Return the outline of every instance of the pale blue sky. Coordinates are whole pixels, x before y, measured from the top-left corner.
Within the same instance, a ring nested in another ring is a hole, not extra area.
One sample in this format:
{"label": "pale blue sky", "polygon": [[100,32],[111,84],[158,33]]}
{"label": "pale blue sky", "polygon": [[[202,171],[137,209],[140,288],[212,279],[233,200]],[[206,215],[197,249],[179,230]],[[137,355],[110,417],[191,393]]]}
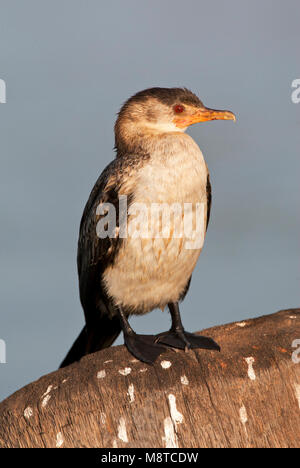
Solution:
{"label": "pale blue sky", "polygon": [[[7,104],[0,104],[1,169],[0,174],[1,257],[0,270],[0,336],[7,344],[7,364],[0,364],[0,399],[42,375],[56,369],[83,325],[83,315],[78,296],[76,264],[76,245],[81,214],[95,180],[113,156],[113,124],[120,105],[134,92],[152,86],[185,86],[193,90],[209,107],[230,109],[237,114],[238,123],[214,122],[195,126],[189,130],[203,151],[211,173],[213,200],[211,219],[204,250],[196,269],[189,294],[182,306],[182,317],[186,328],[192,331],[222,323],[272,313],[282,308],[299,306],[299,189],[300,106],[291,102],[292,80],[299,78],[300,4],[298,0],[263,0],[158,1],[116,0],[112,2],[65,0],[13,2],[1,0],[0,5],[0,76],[7,84]],[[156,311],[146,316],[131,320],[137,331],[147,333],[164,331],[169,325],[169,314]]]}

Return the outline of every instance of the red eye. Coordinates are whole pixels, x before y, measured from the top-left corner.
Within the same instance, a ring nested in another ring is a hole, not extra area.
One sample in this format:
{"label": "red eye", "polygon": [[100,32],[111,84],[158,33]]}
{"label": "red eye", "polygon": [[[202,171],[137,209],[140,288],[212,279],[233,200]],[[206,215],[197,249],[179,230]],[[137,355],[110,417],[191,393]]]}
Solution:
{"label": "red eye", "polygon": [[175,105],[174,108],[175,113],[182,113],[184,110],[184,106],[180,105]]}

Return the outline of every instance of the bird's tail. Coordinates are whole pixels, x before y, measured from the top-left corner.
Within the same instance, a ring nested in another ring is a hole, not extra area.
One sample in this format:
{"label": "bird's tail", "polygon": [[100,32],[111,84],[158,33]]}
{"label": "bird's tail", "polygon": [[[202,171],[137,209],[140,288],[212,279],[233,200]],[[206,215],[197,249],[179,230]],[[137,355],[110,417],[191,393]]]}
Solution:
{"label": "bird's tail", "polygon": [[121,326],[118,317],[109,318],[107,315],[98,319],[98,321],[91,327],[87,328],[87,326],[84,327],[63,361],[60,366],[60,369],[80,360],[84,355],[92,353],[111,346],[121,332]]}

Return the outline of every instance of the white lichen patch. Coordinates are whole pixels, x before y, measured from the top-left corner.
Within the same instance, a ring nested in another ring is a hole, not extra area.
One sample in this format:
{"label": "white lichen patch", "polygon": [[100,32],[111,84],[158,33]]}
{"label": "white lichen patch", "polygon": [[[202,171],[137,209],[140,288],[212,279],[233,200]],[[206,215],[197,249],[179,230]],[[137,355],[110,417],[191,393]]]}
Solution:
{"label": "white lichen patch", "polygon": [[127,395],[128,393],[130,403],[134,402],[135,397],[134,394],[134,385],[132,384],[130,384],[128,388],[128,392]]}
{"label": "white lichen patch", "polygon": [[299,409],[300,411],[300,384],[295,383],[294,385],[296,398],[297,398]]}
{"label": "white lichen patch", "polygon": [[56,439],[56,448],[60,448],[63,445],[64,441],[63,437],[61,432],[59,432],[58,434],[57,432]]}
{"label": "white lichen patch", "polygon": [[114,361],[112,360],[107,360],[103,362],[105,363],[103,364],[109,363]]}
{"label": "white lichen patch", "polygon": [[250,380],[254,381],[256,380],[256,376],[255,372],[253,368],[253,363],[254,365],[255,359],[252,357],[248,357],[244,359],[248,365],[248,376]]}
{"label": "white lichen patch", "polygon": [[124,442],[124,443],[128,443],[128,440],[126,428],[126,423],[124,418],[122,416],[119,421],[118,432],[118,438]]}
{"label": "white lichen patch", "polygon": [[42,401],[41,405],[44,409],[46,407],[48,403],[51,398],[51,394],[50,396],[49,394],[45,396]]}
{"label": "white lichen patch", "polygon": [[161,362],[161,366],[163,369],[167,369],[171,367],[172,363],[169,361],[164,360],[162,361]]}
{"label": "white lichen patch", "polygon": [[247,411],[244,405],[240,408],[239,412],[240,418],[240,419],[243,425],[244,425],[248,422],[248,418]]}
{"label": "white lichen patch", "polygon": [[170,410],[171,418],[173,422],[176,431],[177,425],[178,424],[182,424],[183,420],[183,415],[177,410],[176,403],[176,398],[173,394],[169,394],[168,396],[169,406]]}
{"label": "white lichen patch", "polygon": [[125,367],[124,369],[120,369],[118,372],[122,375],[125,376],[130,374],[132,370],[130,367]]}
{"label": "white lichen patch", "polygon": [[247,325],[247,322],[238,322],[240,323],[236,323],[236,326],[243,328],[244,327]]}
{"label": "white lichen patch", "polygon": [[142,373],[143,373],[147,371],[149,369],[145,368],[143,368],[138,371]]}
{"label": "white lichen patch", "polygon": [[177,436],[175,432],[174,425],[172,420],[171,417],[168,417],[164,419],[164,437],[162,437],[162,439],[165,445],[165,448],[178,448],[178,440]]}
{"label": "white lichen patch", "polygon": [[100,370],[97,374],[97,379],[102,379],[106,377],[106,371],[104,370]]}
{"label": "white lichen patch", "polygon": [[46,391],[42,396],[42,401],[41,405],[43,408],[47,406],[48,403],[51,398],[51,397],[50,393],[53,388],[53,385],[49,385]]}
{"label": "white lichen patch", "polygon": [[187,375],[183,375],[182,377],[181,375],[180,381],[181,379],[181,384],[184,385],[189,385],[189,381],[187,377],[185,376]]}
{"label": "white lichen patch", "polygon": [[50,393],[53,387],[53,385],[49,385],[46,391],[42,396],[41,398],[42,398]]}
{"label": "white lichen patch", "polygon": [[24,416],[27,420],[28,419],[33,416],[33,410],[29,405],[24,411]]}
{"label": "white lichen patch", "polygon": [[101,424],[105,425],[106,421],[106,414],[103,412],[100,413],[100,418]]}

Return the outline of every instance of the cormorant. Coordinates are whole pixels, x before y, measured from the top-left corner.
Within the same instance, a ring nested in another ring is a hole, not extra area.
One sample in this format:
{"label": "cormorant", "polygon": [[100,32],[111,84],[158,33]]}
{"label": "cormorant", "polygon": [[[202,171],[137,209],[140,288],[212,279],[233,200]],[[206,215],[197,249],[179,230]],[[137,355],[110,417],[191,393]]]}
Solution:
{"label": "cormorant", "polygon": [[[195,123],[219,119],[226,120],[235,120],[234,113],[206,108],[197,96],[185,88],[151,88],[137,93],[125,102],[118,115],[115,125],[115,141],[116,157],[100,175],[91,193],[84,210],[80,226],[77,257],[80,297],[85,316],[86,324],[60,367],[68,365],[85,355],[110,346],[123,329],[125,345],[136,358],[150,364],[169,347],[184,349],[197,348],[220,350],[219,346],[210,338],[196,335],[185,331],[182,324],[178,304],[184,299],[189,287],[192,274],[201,251],[209,219],[211,200],[211,189],[208,169],[200,149],[193,139],[184,132],[188,126]],[[173,319],[171,329],[156,336],[136,334],[129,324],[128,317],[132,314],[144,314],[156,308],[163,309],[167,306]],[[126,210],[121,210],[121,205],[125,200],[127,204]]]}

